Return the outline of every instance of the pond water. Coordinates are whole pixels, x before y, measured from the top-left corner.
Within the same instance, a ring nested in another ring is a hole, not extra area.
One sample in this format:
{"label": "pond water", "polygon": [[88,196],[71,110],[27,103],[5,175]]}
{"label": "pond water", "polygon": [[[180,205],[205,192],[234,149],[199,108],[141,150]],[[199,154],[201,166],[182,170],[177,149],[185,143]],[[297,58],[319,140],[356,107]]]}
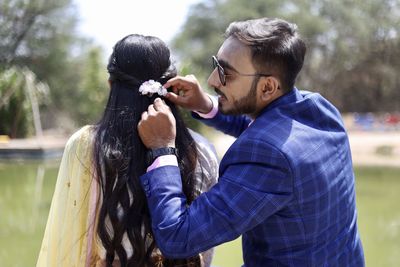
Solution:
{"label": "pond water", "polygon": [[[56,179],[59,162],[1,162],[0,168],[0,266],[19,267],[35,266],[36,260],[41,243]],[[374,167],[360,167],[355,169],[356,173],[356,185],[360,232],[366,256],[367,266],[400,266],[400,210],[399,206],[400,200],[400,168]],[[218,247],[215,254],[214,265],[220,267],[241,266],[240,239]]]}

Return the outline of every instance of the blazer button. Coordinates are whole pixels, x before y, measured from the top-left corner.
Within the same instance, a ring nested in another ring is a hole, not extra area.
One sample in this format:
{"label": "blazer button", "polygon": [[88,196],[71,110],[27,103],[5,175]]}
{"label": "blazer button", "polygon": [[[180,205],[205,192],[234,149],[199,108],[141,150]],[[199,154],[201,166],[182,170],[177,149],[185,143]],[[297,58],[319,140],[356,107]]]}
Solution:
{"label": "blazer button", "polygon": [[146,197],[150,197],[151,193],[149,191],[145,191],[145,193]]}
{"label": "blazer button", "polygon": [[145,185],[144,188],[145,191],[149,191],[150,187],[149,185]]}
{"label": "blazer button", "polygon": [[146,185],[150,184],[149,183],[148,179],[144,179],[146,180],[143,180],[143,184]]}

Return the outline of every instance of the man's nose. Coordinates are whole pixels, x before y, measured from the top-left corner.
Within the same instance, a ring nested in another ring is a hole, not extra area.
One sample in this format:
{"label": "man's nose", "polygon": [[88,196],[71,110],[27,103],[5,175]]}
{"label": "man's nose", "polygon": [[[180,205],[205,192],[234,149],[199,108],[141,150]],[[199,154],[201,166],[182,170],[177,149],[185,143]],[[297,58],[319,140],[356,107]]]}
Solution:
{"label": "man's nose", "polygon": [[217,68],[214,68],[209,77],[207,81],[209,87],[215,88],[219,88],[222,85],[220,80],[218,74]]}

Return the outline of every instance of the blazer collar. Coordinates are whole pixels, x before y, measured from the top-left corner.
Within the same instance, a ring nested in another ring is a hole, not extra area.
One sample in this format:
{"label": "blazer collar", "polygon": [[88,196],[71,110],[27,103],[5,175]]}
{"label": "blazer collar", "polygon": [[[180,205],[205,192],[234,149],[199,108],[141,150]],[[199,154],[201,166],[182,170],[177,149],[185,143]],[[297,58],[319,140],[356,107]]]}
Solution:
{"label": "blazer collar", "polygon": [[300,92],[295,86],[292,90],[278,98],[272,102],[267,106],[263,109],[259,115],[260,116],[268,111],[281,106],[297,102],[303,99],[303,97]]}

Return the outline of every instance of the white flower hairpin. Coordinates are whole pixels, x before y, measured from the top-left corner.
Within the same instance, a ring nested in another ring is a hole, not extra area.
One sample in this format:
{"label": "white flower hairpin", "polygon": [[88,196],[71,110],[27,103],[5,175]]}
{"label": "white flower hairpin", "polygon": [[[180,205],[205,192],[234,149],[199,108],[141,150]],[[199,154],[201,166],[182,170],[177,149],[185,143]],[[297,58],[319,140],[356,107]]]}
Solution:
{"label": "white flower hairpin", "polygon": [[139,86],[139,91],[142,95],[146,95],[150,97],[154,94],[156,93],[161,96],[165,96],[167,93],[167,89],[163,87],[160,83],[153,80],[148,80],[141,84],[140,88]]}

